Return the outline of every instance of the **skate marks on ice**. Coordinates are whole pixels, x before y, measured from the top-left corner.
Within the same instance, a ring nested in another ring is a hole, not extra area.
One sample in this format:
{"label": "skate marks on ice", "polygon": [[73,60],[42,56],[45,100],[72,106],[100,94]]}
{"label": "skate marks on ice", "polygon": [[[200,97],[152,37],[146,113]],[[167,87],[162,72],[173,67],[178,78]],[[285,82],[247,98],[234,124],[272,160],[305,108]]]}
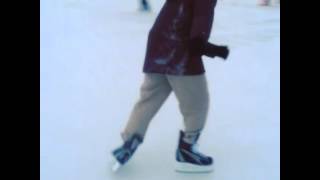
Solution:
{"label": "skate marks on ice", "polygon": [[260,5],[260,0],[221,0],[217,3],[220,4],[218,3],[223,4],[225,4],[229,6],[242,7],[258,7],[256,6],[261,7],[276,7],[280,6],[280,1],[278,0],[271,0],[270,4],[267,6],[260,6],[259,3]]}
{"label": "skate marks on ice", "polygon": [[139,24],[141,28],[142,27],[145,27],[147,31],[149,30],[155,20],[157,16],[157,13],[151,12],[148,13],[136,11],[125,11],[121,12],[118,12],[114,15],[117,16],[117,21],[121,21],[123,23],[133,24],[132,25],[131,27],[140,27],[136,25]]}
{"label": "skate marks on ice", "polygon": [[[215,41],[213,42],[228,44],[231,48],[237,47],[250,46],[258,42],[266,42],[271,40],[280,36],[280,11],[279,7],[270,7],[262,8],[256,5],[252,6],[237,6],[223,3],[217,4],[214,23],[214,31],[211,36],[210,40]],[[231,19],[233,22],[228,23]]]}
{"label": "skate marks on ice", "polygon": [[64,7],[69,8],[84,8],[89,5],[90,5],[90,1],[88,0],[64,0]]}

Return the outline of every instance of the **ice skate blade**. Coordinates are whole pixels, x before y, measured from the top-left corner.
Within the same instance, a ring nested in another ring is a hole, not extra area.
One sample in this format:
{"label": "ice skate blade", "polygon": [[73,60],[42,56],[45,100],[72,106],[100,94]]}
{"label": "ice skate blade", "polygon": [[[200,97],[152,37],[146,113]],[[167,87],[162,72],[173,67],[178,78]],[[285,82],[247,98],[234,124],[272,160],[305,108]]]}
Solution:
{"label": "ice skate blade", "polygon": [[115,163],[112,167],[112,172],[116,172],[120,169],[121,165],[119,162],[115,162]]}
{"label": "ice skate blade", "polygon": [[117,159],[113,156],[112,157],[112,162],[113,164],[111,168],[112,172],[117,172],[121,167],[122,166],[121,163],[119,163]]}
{"label": "ice skate blade", "polygon": [[176,162],[175,168],[176,172],[185,173],[209,173],[213,171],[213,165],[206,166],[194,165],[190,163],[188,163]]}

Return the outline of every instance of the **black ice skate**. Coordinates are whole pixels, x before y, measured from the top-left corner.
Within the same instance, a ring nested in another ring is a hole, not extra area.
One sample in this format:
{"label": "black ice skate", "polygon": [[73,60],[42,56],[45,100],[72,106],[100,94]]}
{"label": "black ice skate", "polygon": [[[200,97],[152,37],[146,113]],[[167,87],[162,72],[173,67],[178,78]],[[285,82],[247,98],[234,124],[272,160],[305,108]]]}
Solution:
{"label": "black ice skate", "polygon": [[144,11],[149,12],[151,9],[149,4],[147,0],[141,0],[140,7],[140,11]]}
{"label": "black ice skate", "polygon": [[180,131],[179,143],[178,148],[176,152],[176,171],[181,172],[193,172],[198,173],[205,172],[209,172],[213,170],[213,160],[212,158],[201,153],[196,150],[197,143],[196,145],[196,143],[199,137],[200,133],[197,133],[193,135],[193,143],[188,143],[183,140],[183,137],[185,137],[185,133],[182,131]]}
{"label": "black ice skate", "polygon": [[122,166],[126,163],[127,163],[134,153],[139,145],[141,144],[143,140],[141,136],[136,134],[131,137],[131,138],[124,142],[124,144],[118,148],[113,151],[112,154],[116,161],[116,162],[112,168],[113,171],[116,171]]}

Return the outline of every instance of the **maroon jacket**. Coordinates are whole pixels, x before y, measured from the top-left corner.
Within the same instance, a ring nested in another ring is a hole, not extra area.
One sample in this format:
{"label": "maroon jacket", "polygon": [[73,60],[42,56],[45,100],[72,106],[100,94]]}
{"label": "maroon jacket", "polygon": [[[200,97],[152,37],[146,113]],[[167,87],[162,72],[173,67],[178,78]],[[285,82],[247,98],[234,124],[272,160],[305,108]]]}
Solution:
{"label": "maroon jacket", "polygon": [[143,71],[146,73],[156,73],[176,75],[193,75],[202,74],[205,72],[202,60],[201,55],[194,55],[190,53],[190,47],[193,39],[198,38],[208,41],[212,26],[214,14],[214,10],[217,0],[167,0],[161,10],[152,28],[149,33],[146,56]]}

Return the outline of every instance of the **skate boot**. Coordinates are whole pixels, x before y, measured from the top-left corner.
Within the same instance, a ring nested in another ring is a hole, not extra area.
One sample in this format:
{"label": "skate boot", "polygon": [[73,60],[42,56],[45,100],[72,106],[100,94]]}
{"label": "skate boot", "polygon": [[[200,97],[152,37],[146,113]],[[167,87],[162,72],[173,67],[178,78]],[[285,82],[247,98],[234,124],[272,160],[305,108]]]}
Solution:
{"label": "skate boot", "polygon": [[[186,134],[182,131],[180,131],[179,143],[178,147],[176,151],[176,171],[181,172],[189,172],[200,173],[211,172],[213,169],[213,160],[212,158],[201,153],[196,150],[197,146],[196,142],[198,141],[200,134],[201,133],[190,134]],[[185,142],[184,137],[186,136],[191,136],[190,138],[192,139],[192,143],[189,143]]]}
{"label": "skate boot", "polygon": [[124,144],[113,151],[112,154],[116,161],[113,167],[112,168],[113,171],[117,171],[120,167],[127,163],[134,153],[139,145],[141,144],[143,140],[141,136],[137,134],[134,134],[131,138],[124,142]]}

